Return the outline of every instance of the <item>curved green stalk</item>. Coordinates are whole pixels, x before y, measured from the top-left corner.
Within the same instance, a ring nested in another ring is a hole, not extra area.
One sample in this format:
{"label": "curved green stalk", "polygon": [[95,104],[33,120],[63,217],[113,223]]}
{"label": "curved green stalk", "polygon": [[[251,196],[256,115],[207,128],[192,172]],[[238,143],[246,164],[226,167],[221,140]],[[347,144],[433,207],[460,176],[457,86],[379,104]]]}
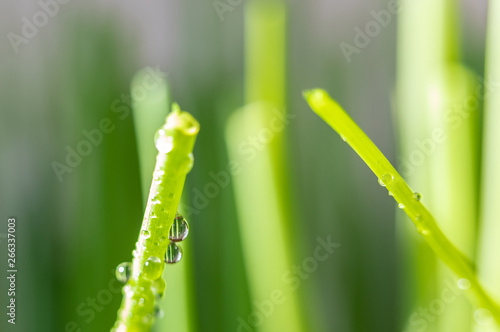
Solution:
{"label": "curved green stalk", "polygon": [[167,118],[165,125],[157,132],[156,145],[159,152],[158,154],[144,219],[133,256],[131,277],[123,288],[124,297],[118,313],[118,318],[112,331],[121,332],[149,331],[153,320],[156,300],[161,297],[165,288],[165,282],[161,276],[164,269],[164,258],[168,243],[168,232],[176,214],[187,173],[191,170],[193,163],[192,151],[199,128],[199,124],[189,113],[181,112],[178,106],[174,105],[173,110]]}
{"label": "curved green stalk", "polygon": [[366,163],[392,195],[416,226],[419,232],[440,259],[461,278],[467,279],[470,283],[470,294],[474,295],[480,307],[489,310],[498,322],[500,322],[500,309],[483,289],[476,276],[473,265],[448,239],[442,232],[431,214],[420,201],[420,196],[413,192],[391,164],[369,138],[345,112],[324,90],[317,89],[303,93],[311,108],[345,140]]}

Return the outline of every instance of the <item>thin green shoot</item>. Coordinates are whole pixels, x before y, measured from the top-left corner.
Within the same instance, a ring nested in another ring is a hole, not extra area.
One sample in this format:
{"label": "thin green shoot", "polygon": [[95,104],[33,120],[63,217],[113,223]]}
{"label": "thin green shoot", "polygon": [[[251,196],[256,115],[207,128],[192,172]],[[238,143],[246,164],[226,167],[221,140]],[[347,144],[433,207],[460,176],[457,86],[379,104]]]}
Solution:
{"label": "thin green shoot", "polygon": [[132,270],[127,282],[123,289],[124,296],[113,331],[119,332],[128,331],[149,331],[154,320],[154,310],[165,289],[165,282],[162,276],[165,264],[164,259],[169,243],[169,230],[175,218],[187,174],[193,166],[193,160],[192,151],[199,128],[198,122],[187,112],[182,112],[178,106],[174,103],[173,110],[166,119],[166,123],[157,133],[155,141],[158,152],[154,173],[144,218],[136,247],[133,253]]}
{"label": "thin green shoot", "polygon": [[420,195],[412,191],[396,170],[378,148],[337,103],[323,90],[316,89],[304,92],[304,96],[313,110],[340,135],[342,139],[348,143],[378,177],[380,184],[386,188],[413,222],[420,233],[438,257],[461,279],[467,281],[462,283],[467,285],[468,291],[476,301],[479,307],[489,310],[497,322],[500,322],[500,311],[498,306],[484,290],[477,278],[474,265],[453,245],[440,229],[432,215],[420,201]]}

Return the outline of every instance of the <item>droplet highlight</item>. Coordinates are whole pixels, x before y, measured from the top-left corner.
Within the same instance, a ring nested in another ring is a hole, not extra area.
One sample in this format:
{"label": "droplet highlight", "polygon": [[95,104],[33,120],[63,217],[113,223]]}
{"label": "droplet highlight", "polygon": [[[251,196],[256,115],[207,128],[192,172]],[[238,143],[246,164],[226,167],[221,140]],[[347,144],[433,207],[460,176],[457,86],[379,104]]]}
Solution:
{"label": "droplet highlight", "polygon": [[155,145],[157,149],[160,153],[169,153],[173,148],[173,138],[172,136],[168,136],[166,135],[166,131],[163,129],[159,129],[155,136]]}
{"label": "droplet highlight", "polygon": [[389,173],[387,173],[382,176],[382,177],[378,179],[379,184],[384,187],[392,183],[394,179],[393,175]]}
{"label": "droplet highlight", "polygon": [[151,235],[149,230],[142,230],[141,232],[141,236],[146,239],[148,239]]}
{"label": "droplet highlight", "polygon": [[420,193],[416,192],[413,194],[413,198],[417,201],[420,201],[422,197]]}
{"label": "droplet highlight", "polygon": [[181,260],[182,256],[182,251],[180,247],[175,244],[177,243],[172,242],[168,245],[165,258],[165,262],[169,264],[173,264],[178,262]]}
{"label": "droplet highlight", "polygon": [[145,262],[143,266],[143,273],[145,278],[152,280],[154,280],[160,277],[163,271],[163,264],[160,258],[154,256],[150,256]]}
{"label": "droplet highlight", "polygon": [[406,206],[402,203],[399,203],[398,206],[400,209],[404,209],[405,207]]}
{"label": "droplet highlight", "polygon": [[188,236],[189,230],[189,226],[187,221],[181,214],[177,213],[173,223],[169,231],[169,239],[173,242],[178,242],[182,241]]}
{"label": "droplet highlight", "polygon": [[154,314],[155,318],[160,319],[164,317],[164,312],[159,306],[155,306]]}
{"label": "droplet highlight", "polygon": [[131,275],[132,269],[132,264],[129,262],[124,262],[120,264],[116,267],[115,273],[116,279],[123,284],[127,283]]}
{"label": "droplet highlight", "polygon": [[164,293],[166,289],[166,283],[164,279],[162,278],[158,278],[153,281],[151,285],[151,289],[155,297],[159,298],[163,297]]}

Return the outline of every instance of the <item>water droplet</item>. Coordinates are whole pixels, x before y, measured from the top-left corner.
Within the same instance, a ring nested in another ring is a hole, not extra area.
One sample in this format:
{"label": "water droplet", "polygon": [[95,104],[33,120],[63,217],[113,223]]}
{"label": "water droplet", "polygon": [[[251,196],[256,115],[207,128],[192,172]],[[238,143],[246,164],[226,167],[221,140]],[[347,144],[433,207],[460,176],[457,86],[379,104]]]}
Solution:
{"label": "water droplet", "polygon": [[387,173],[383,175],[382,178],[379,178],[379,184],[384,187],[392,183],[394,179],[393,175],[389,173]]}
{"label": "water droplet", "polygon": [[163,278],[159,278],[155,280],[154,280],[151,285],[151,289],[153,293],[157,298],[161,298],[163,295],[165,291],[166,287],[166,283],[164,279]]}
{"label": "water droplet", "polygon": [[347,140],[345,136],[341,135],[340,134],[341,139],[345,142],[347,142]]}
{"label": "water droplet", "polygon": [[492,324],[494,320],[492,313],[487,309],[483,308],[476,310],[474,314],[474,318],[477,323],[478,324],[482,326],[487,326]]}
{"label": "water droplet", "polygon": [[416,201],[420,201],[421,199],[421,194],[417,192],[416,191],[413,195],[413,197]]}
{"label": "water droplet", "polygon": [[400,209],[404,209],[405,207],[406,206],[402,203],[399,203],[398,206]]}
{"label": "water droplet", "polygon": [[124,284],[128,281],[131,275],[132,269],[132,264],[129,262],[126,262],[119,264],[116,269],[115,272],[116,279],[120,282]]}
{"label": "water droplet", "polygon": [[145,278],[152,280],[154,280],[160,277],[163,271],[163,264],[160,258],[152,256],[145,261],[145,262],[143,266],[143,273]]}
{"label": "water droplet", "polygon": [[430,234],[429,230],[420,226],[417,226],[417,230],[420,234],[425,236]]}
{"label": "water droplet", "polygon": [[469,280],[465,278],[462,278],[458,280],[457,285],[461,290],[466,290],[470,289],[471,285],[470,281]]}
{"label": "water droplet", "polygon": [[175,244],[175,243],[172,242],[168,245],[166,253],[165,262],[171,264],[176,263],[180,261],[182,257],[182,251],[180,247]]}
{"label": "water droplet", "polygon": [[157,150],[161,153],[169,153],[173,148],[173,137],[171,136],[167,136],[165,130],[161,129],[156,133],[155,138],[155,143]]}
{"label": "water droplet", "polygon": [[392,197],[393,195],[394,194],[390,191],[388,191],[388,195]]}
{"label": "water droplet", "polygon": [[164,243],[166,241],[166,237],[164,236],[162,236],[161,238],[160,236],[159,243],[157,243],[158,246],[160,243]]}
{"label": "water droplet", "polygon": [[150,234],[149,230],[142,230],[141,234],[143,238],[147,239],[149,238],[151,234]]}
{"label": "water droplet", "polygon": [[187,221],[181,214],[177,213],[169,232],[169,239],[173,242],[179,242],[184,240],[187,236],[189,232],[189,226]]}
{"label": "water droplet", "polygon": [[154,315],[157,319],[160,319],[164,317],[164,313],[162,309],[158,306],[155,306]]}
{"label": "water droplet", "polygon": [[194,165],[194,155],[191,153],[188,155],[189,161],[187,165],[187,173],[189,173],[192,169]]}
{"label": "water droplet", "polygon": [[141,297],[138,302],[139,307],[140,306],[144,306],[145,300],[145,299]]}

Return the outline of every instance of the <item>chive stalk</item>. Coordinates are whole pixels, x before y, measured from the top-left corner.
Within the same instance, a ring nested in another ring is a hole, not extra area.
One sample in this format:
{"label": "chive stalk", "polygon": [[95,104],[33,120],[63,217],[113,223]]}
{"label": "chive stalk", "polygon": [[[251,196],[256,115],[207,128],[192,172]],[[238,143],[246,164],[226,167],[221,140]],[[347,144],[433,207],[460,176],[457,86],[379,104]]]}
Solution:
{"label": "chive stalk", "polygon": [[166,119],[166,124],[157,132],[156,145],[158,152],[154,173],[144,218],[139,236],[133,255],[131,275],[123,289],[123,299],[113,331],[119,332],[126,331],[149,331],[153,322],[156,299],[162,297],[165,287],[165,282],[162,277],[165,253],[168,245],[168,233],[176,214],[187,173],[191,170],[193,163],[192,151],[199,128],[199,124],[189,113],[181,111],[174,103],[173,110]]}
{"label": "chive stalk", "polygon": [[455,247],[443,233],[437,224],[434,218],[420,200],[419,194],[413,192],[404,180],[376,146],[335,101],[334,102],[324,90],[317,89],[304,92],[304,95],[311,108],[341,136],[355,151],[371,169],[394,198],[398,205],[411,219],[427,243],[439,258],[462,280],[462,284],[467,284],[468,292],[477,303],[480,308],[488,310],[498,323],[500,321],[500,310],[498,306],[485,291],[478,280],[473,265],[469,259]]}

